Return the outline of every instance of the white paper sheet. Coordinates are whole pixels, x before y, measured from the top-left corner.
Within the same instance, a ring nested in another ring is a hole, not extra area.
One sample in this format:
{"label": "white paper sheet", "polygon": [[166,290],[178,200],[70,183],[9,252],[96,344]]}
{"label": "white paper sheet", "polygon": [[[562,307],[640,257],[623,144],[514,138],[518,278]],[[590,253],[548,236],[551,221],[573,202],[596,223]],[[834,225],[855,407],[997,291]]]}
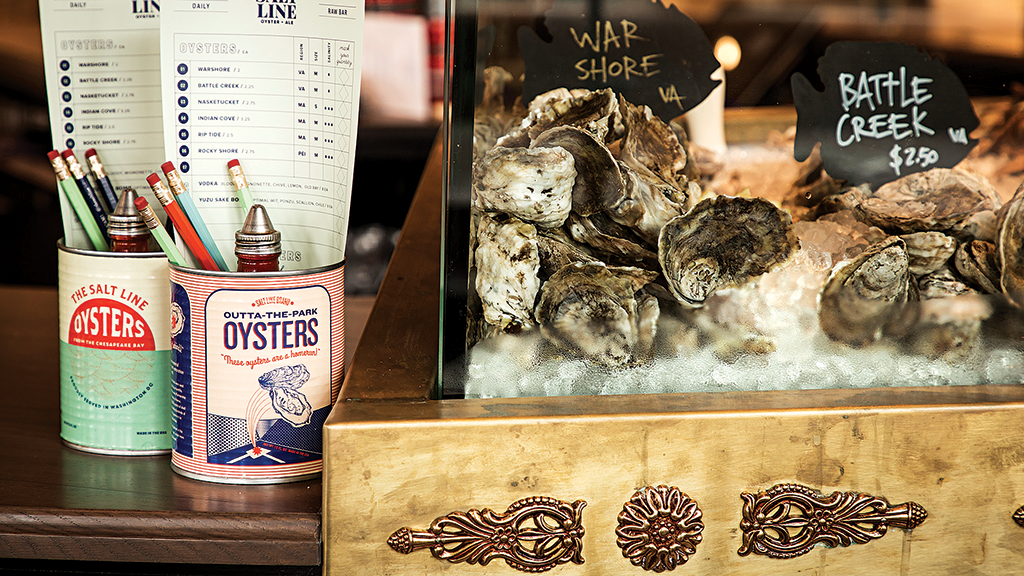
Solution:
{"label": "white paper sheet", "polygon": [[[117,193],[127,187],[134,187],[152,203],[156,201],[144,179],[164,161],[159,74],[159,3],[151,0],[90,0],[84,1],[40,0],[41,34],[53,148],[60,151],[70,147],[87,172],[86,149],[95,148]],[[66,242],[70,247],[87,248],[91,246],[68,201],[58,189]]]}
{"label": "white paper sheet", "polygon": [[273,224],[282,236],[281,268],[295,270],[332,264],[343,259],[349,209],[356,134],[364,12],[363,3],[310,2],[291,0],[213,0],[208,2],[166,1],[161,3],[161,58],[165,152],[181,173],[204,220],[228,263],[233,264],[234,234],[244,219],[227,167],[228,160],[239,159],[255,201],[265,205]]}

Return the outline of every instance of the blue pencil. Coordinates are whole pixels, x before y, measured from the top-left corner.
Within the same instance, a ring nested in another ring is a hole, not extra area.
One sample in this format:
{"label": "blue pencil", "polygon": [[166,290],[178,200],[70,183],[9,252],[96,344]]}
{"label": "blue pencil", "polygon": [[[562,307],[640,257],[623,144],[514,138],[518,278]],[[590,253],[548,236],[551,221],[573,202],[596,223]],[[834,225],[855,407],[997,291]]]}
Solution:
{"label": "blue pencil", "polygon": [[168,182],[168,186],[174,194],[177,202],[184,212],[202,242],[221,271],[229,271],[227,264],[189,194],[181,177],[172,162],[165,162],[161,167]]}
{"label": "blue pencil", "polygon": [[94,148],[90,148],[84,153],[90,165],[91,170],[95,176],[98,183],[109,212],[112,213],[115,209],[118,203],[118,196]]}

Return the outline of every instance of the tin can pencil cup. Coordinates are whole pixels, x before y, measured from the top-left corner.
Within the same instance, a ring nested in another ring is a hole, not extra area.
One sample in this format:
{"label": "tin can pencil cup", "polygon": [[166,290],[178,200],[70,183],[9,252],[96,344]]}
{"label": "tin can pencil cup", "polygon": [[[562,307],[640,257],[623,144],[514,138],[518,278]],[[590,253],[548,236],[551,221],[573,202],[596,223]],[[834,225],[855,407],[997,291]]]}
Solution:
{"label": "tin can pencil cup", "polygon": [[61,439],[70,447],[94,453],[117,455],[152,455],[169,453],[171,446],[170,399],[170,352],[168,260],[162,252],[118,253],[68,248],[61,239],[58,243],[58,288],[59,302]]}
{"label": "tin can pencil cup", "polygon": [[298,271],[243,273],[221,272],[171,266],[172,421],[173,437],[171,468],[186,477],[218,483],[263,484],[304,480],[322,473],[322,426],[341,388],[344,358],[344,262],[325,267]]}

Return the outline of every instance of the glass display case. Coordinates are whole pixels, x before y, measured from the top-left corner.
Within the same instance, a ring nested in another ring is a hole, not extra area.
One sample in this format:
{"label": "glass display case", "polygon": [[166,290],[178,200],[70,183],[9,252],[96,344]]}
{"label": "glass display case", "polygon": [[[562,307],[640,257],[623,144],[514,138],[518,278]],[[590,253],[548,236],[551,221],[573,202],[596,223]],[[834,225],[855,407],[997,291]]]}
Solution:
{"label": "glass display case", "polygon": [[[642,573],[875,575],[1014,574],[1024,553],[1024,364],[1019,274],[1021,98],[1016,80],[1024,77],[1024,4],[998,1],[779,2],[515,1],[449,1],[447,110],[442,147],[436,145],[340,396],[324,428],[324,542],[326,574],[644,574]],[[611,85],[580,85],[597,77]]]}
{"label": "glass display case", "polygon": [[839,3],[716,3],[625,1],[482,2],[453,2],[445,146],[445,201],[440,395],[455,398],[1008,384],[1020,384],[1024,370],[1024,260],[1020,246],[1024,215],[1014,194],[1024,177],[1020,156],[1022,42],[1019,32],[1022,8],[995,1],[967,14],[949,2]]}

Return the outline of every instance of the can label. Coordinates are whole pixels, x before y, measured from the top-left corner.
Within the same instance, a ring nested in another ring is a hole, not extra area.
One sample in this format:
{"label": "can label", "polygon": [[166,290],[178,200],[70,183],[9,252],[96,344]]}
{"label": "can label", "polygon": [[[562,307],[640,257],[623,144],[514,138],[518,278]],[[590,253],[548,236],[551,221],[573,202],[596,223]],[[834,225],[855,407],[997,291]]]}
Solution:
{"label": "can label", "polygon": [[251,481],[282,480],[319,473],[322,468],[322,427],[340,390],[344,352],[342,267],[324,272],[254,278],[235,275],[212,275],[173,269],[171,294],[173,463],[179,470],[203,479]]}
{"label": "can label", "polygon": [[167,329],[167,259],[160,256],[137,258],[70,250],[62,247],[59,253],[59,285],[61,404],[61,437],[74,447],[95,452],[118,454],[150,454],[166,452],[171,448],[171,426],[167,407],[170,401],[169,366],[169,336]]}

